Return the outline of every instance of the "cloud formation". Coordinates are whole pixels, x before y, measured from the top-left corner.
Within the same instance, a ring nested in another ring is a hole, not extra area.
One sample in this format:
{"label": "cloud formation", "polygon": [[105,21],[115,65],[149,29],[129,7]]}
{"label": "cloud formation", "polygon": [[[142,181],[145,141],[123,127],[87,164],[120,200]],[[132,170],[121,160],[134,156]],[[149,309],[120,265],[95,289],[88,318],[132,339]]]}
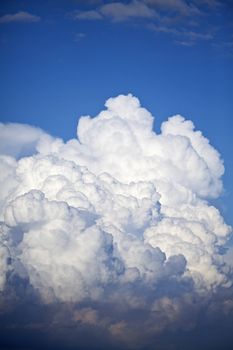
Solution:
{"label": "cloud formation", "polygon": [[193,3],[187,4],[186,1],[180,0],[145,0],[143,1],[133,0],[126,3],[122,1],[111,2],[107,2],[104,4],[102,4],[94,10],[89,10],[81,11],[77,14],[75,18],[80,19],[88,19],[93,20],[102,18],[108,18],[114,21],[126,21],[130,19],[136,18],[140,18],[149,19],[158,18],[158,14],[156,11],[160,12],[167,11],[178,14],[182,16],[188,16],[200,14],[200,11],[197,6]]}
{"label": "cloud formation", "polygon": [[42,19],[39,16],[31,14],[28,12],[22,11],[20,11],[14,14],[6,14],[0,17],[0,24],[9,23],[31,23],[38,22]]}
{"label": "cloud formation", "polygon": [[156,12],[141,1],[134,0],[127,4],[120,2],[113,2],[104,4],[97,9],[93,10],[79,11],[74,14],[74,19],[83,20],[90,20],[109,19],[115,22],[126,21],[135,18],[144,18],[148,19],[153,18],[157,16]]}
{"label": "cloud formation", "polygon": [[189,3],[183,0],[145,0],[145,3],[159,9],[163,9],[167,10],[174,11],[181,14],[181,15],[188,16],[199,13],[199,11],[195,4],[191,2]]}
{"label": "cloud formation", "polygon": [[171,35],[176,39],[175,42],[177,44],[187,46],[191,46],[195,45],[198,41],[210,41],[214,39],[213,35],[209,33],[204,33],[196,32],[189,30],[182,30],[171,27],[169,27],[162,25],[157,25],[152,23],[147,26],[147,28],[157,33],[167,34]]}
{"label": "cloud formation", "polygon": [[173,39],[175,44],[186,46],[192,46],[201,41],[211,42],[217,39],[218,33],[222,30],[219,25],[215,25],[215,15],[222,16],[221,10],[228,6],[216,0],[194,0],[188,2],[184,0],[146,0],[140,1],[136,0],[132,0],[127,2],[121,1],[111,1],[101,2],[91,6],[89,4],[88,8],[79,9],[73,12],[72,18],[81,21],[94,21],[98,20],[100,21],[107,20],[116,23],[123,22],[132,23],[136,23],[145,27],[151,29],[155,32],[170,35]]}
{"label": "cloud formation", "polygon": [[100,10],[101,13],[105,16],[110,18],[115,21],[123,21],[127,20],[131,18],[151,18],[156,17],[156,12],[152,9],[147,6],[142,2],[135,0],[127,4],[126,4],[119,2],[115,2],[103,5]]}
{"label": "cloud formation", "polygon": [[[226,313],[232,312],[231,295],[232,281],[232,268],[222,254],[221,249],[228,240],[231,230],[217,209],[208,203],[208,199],[218,197],[222,190],[221,177],[224,171],[223,163],[218,153],[200,131],[196,131],[192,122],[177,114],[162,124],[160,135],[153,131],[154,119],[149,111],[141,107],[139,100],[130,94],[108,99],[103,110],[95,117],[85,116],[80,118],[77,129],[77,138],[65,143],[35,128],[18,124],[0,125],[7,145],[1,145],[1,247],[0,289],[5,310],[10,289],[13,300],[21,293],[15,279],[20,280],[26,296],[33,289],[41,305],[66,305],[66,310],[53,313],[53,324],[64,324],[68,321],[79,332],[84,328],[97,330],[119,346],[142,347],[157,335],[171,329],[190,329],[194,326],[203,309],[208,310],[219,295],[220,289],[231,293],[218,304],[224,303]],[[15,151],[17,147],[28,150],[26,155]]]}
{"label": "cloud formation", "polygon": [[51,137],[39,128],[25,124],[11,123],[3,124],[5,123],[0,123],[0,137],[1,141],[0,146],[0,154],[8,155],[18,159],[26,155],[30,155],[36,152],[36,145],[41,142],[43,143],[45,139],[50,139]]}

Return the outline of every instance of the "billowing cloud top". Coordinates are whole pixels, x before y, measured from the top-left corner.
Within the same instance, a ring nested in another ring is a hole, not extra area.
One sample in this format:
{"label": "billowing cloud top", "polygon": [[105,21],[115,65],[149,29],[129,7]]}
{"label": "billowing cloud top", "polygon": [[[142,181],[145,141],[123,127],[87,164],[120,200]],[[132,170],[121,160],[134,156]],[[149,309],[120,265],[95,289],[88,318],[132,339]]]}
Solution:
{"label": "billowing cloud top", "polygon": [[[223,163],[218,153],[200,131],[195,131],[193,123],[177,115],[162,124],[161,133],[157,135],[153,130],[153,117],[146,109],[141,107],[138,99],[130,94],[107,99],[106,109],[94,118],[87,116],[80,118],[77,130],[77,138],[64,143],[61,139],[56,139],[35,128],[16,124],[1,125],[0,132],[5,145],[1,145],[1,240],[0,253],[2,261],[0,273],[0,287],[3,296],[9,286],[17,291],[17,286],[12,284],[13,276],[17,276],[38,293],[42,303],[48,304],[57,302],[74,303],[73,322],[103,327],[113,336],[129,343],[138,341],[136,334],[148,337],[173,325],[188,326],[184,314],[188,308],[194,308],[193,317],[197,315],[199,307],[209,303],[219,288],[231,289],[230,267],[224,262],[220,249],[229,237],[230,230],[217,209],[208,204],[208,199],[220,195],[222,188],[221,177],[224,171]],[[129,316],[136,310],[143,315],[136,320]],[[202,301],[197,307],[197,298]]]}

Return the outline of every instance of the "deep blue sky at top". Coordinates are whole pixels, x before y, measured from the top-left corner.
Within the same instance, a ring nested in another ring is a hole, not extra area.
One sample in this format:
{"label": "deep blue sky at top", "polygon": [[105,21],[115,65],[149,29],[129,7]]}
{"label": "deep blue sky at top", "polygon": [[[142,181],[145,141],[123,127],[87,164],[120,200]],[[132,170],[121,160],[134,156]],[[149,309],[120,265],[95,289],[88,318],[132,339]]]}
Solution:
{"label": "deep blue sky at top", "polygon": [[150,110],[155,117],[155,127],[158,132],[160,124],[171,115],[179,113],[192,120],[222,155],[226,165],[225,186],[226,190],[218,204],[228,222],[233,223],[233,187],[232,183],[233,165],[232,149],[233,109],[233,10],[232,1],[210,0],[149,0],[137,1],[65,0],[0,0],[0,120],[4,122],[20,122],[39,126],[53,135],[67,139],[75,137],[78,117],[84,114],[96,115],[103,107],[104,101],[108,98],[123,93],[132,93],[139,98],[143,106]]}

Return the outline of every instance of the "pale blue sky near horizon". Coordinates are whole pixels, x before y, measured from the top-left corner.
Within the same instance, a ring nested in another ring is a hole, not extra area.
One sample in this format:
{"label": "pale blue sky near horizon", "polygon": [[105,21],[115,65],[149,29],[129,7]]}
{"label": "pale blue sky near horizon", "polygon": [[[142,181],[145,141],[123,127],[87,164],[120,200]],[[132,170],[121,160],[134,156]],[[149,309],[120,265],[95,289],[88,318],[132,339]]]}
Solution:
{"label": "pale blue sky near horizon", "polygon": [[78,118],[86,114],[94,116],[103,109],[105,100],[112,96],[131,93],[139,98],[141,104],[155,116],[155,129],[158,133],[161,123],[173,114],[180,114],[194,122],[196,129],[201,130],[219,152],[224,160],[226,172],[223,178],[225,189],[220,199],[213,201],[220,209],[227,222],[233,225],[233,186],[232,182],[233,166],[232,148],[233,108],[233,8],[231,1],[201,0],[186,1],[182,0],[164,1],[154,0],[116,2],[96,0],[85,1],[71,0],[49,0],[40,2],[31,0],[12,0],[0,2],[0,100],[0,121],[26,123],[40,127],[55,136],[59,136],[66,140],[75,137]]}

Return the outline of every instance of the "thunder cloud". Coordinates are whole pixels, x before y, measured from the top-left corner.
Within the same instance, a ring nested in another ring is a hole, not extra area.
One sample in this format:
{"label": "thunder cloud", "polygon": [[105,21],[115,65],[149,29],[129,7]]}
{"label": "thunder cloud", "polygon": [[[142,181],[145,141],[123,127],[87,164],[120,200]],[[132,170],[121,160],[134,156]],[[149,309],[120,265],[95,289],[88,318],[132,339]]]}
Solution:
{"label": "thunder cloud", "polygon": [[20,348],[32,348],[32,334],[43,334],[41,343],[57,348],[64,342],[67,348],[100,349],[106,348],[123,349],[176,349],[166,338],[166,334],[188,334],[204,323],[204,327],[215,319],[228,320],[233,314],[232,267],[224,257],[226,242],[230,239],[231,229],[225,222],[219,211],[209,202],[221,194],[224,166],[219,154],[200,131],[196,131],[192,122],[177,114],[161,125],[161,133],[157,134],[153,131],[154,119],[148,110],[141,107],[138,99],[130,95],[107,99],[105,109],[94,118],[87,116],[80,118],[77,130],[77,138],[67,142],[53,137],[34,127],[17,124],[0,124],[1,145],[0,206],[1,223],[0,252],[1,261],[0,270],[0,326],[6,343],[14,347],[9,334],[22,335]]}

